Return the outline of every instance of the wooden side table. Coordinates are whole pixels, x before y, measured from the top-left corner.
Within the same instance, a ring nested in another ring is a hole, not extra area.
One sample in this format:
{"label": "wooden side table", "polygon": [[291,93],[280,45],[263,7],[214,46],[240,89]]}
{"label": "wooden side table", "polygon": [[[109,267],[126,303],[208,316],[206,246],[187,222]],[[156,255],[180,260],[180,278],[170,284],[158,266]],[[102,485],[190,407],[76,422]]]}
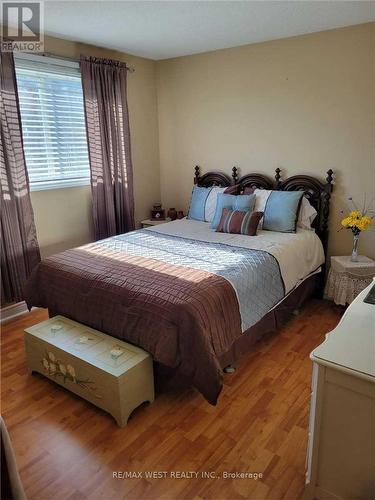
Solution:
{"label": "wooden side table", "polygon": [[162,220],[156,220],[150,219],[142,220],[141,222],[142,228],[158,225],[172,221],[170,220],[172,219],[167,217],[166,219]]}
{"label": "wooden side table", "polygon": [[370,284],[372,279],[375,275],[375,261],[365,256],[358,256],[358,262],[352,262],[349,256],[331,256],[331,265],[325,289],[325,297],[332,300],[339,305],[343,305],[350,304],[360,292]]}

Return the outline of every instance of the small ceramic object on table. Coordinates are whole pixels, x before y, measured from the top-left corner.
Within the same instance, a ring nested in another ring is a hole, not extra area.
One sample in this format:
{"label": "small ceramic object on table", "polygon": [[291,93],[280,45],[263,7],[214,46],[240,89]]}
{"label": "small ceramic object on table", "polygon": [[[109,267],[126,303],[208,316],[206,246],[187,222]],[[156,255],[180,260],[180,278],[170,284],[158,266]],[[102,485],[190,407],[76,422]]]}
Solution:
{"label": "small ceramic object on table", "polygon": [[169,209],[167,214],[169,218],[173,221],[176,220],[177,216],[177,212],[175,208],[171,208]]}
{"label": "small ceramic object on table", "polygon": [[151,219],[154,220],[165,220],[165,209],[162,208],[162,204],[160,203],[156,203],[153,205],[153,209],[151,211]]}

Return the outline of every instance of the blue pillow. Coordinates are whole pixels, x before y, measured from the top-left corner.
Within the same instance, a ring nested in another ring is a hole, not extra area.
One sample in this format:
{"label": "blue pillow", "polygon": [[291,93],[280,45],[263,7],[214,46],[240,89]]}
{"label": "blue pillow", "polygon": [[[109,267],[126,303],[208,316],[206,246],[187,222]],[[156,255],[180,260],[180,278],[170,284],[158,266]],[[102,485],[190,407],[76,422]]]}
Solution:
{"label": "blue pillow", "polygon": [[256,198],[255,194],[245,195],[237,195],[226,194],[222,193],[217,195],[217,202],[215,214],[211,224],[211,228],[216,229],[219,224],[221,217],[223,209],[226,208],[231,210],[242,211],[252,211],[254,207]]}
{"label": "blue pillow", "polygon": [[256,195],[254,194],[251,194],[247,195],[238,195],[234,196],[234,202],[232,208],[233,210],[240,211],[253,211],[254,205],[255,205]]}
{"label": "blue pillow", "polygon": [[272,191],[268,198],[264,209],[263,224],[263,230],[283,232],[295,232],[301,200],[303,195],[303,191]]}
{"label": "blue pillow", "polygon": [[189,209],[187,219],[191,219],[201,221],[205,221],[205,208],[207,199],[212,189],[213,188],[208,188],[204,187],[194,186],[193,188],[191,200]]}

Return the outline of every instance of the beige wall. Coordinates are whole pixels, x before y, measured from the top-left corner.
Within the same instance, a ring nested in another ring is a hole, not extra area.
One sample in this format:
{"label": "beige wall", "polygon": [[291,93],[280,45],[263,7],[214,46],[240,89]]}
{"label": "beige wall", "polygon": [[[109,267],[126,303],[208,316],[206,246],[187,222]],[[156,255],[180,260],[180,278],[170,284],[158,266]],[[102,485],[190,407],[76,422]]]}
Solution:
{"label": "beige wall", "polygon": [[[218,169],[229,173],[233,165],[240,167],[241,173],[260,172],[272,176],[276,167],[282,167],[284,176],[302,173],[323,177],[328,168],[335,170],[335,184],[330,222],[330,253],[335,254],[349,254],[352,237],[348,231],[338,232],[341,209],[347,208],[346,199],[350,194],[360,200],[365,190],[369,195],[375,191],[375,101],[374,97],[375,81],[375,23],[157,62],[113,51],[46,36],[46,52],[76,59],[81,53],[122,60],[135,67],[137,71],[128,77],[128,95],[134,172],[136,216],[137,222],[148,216],[151,204],[161,198],[165,207],[173,206],[186,210],[191,191],[194,165],[199,163],[204,170]],[[90,241],[92,236],[91,198],[89,186],[55,190],[31,192],[39,241],[43,256]],[[361,236],[360,251],[375,258],[375,231]]]}
{"label": "beige wall", "polygon": [[[79,58],[80,54],[111,58],[124,61],[135,68],[135,72],[128,75],[128,98],[134,179],[135,213],[137,222],[148,217],[151,204],[160,200],[159,160],[156,86],[156,63],[153,61],[109,50],[46,36],[45,45],[46,52],[56,55],[74,58]],[[39,243],[44,257],[61,250],[85,243],[92,240],[91,196],[89,186],[32,192],[32,198]]]}
{"label": "beige wall", "polygon": [[[351,195],[360,200],[364,192],[374,194],[375,188],[375,64],[374,42],[375,38],[375,23],[347,28],[162,61],[157,66],[159,137],[162,200],[165,205],[186,209],[191,191],[194,164],[200,164],[205,171],[216,169],[229,173],[233,165],[240,166],[241,174],[260,172],[273,176],[275,167],[282,168],[284,177],[300,173],[309,174],[323,178],[327,169],[332,168],[336,175],[330,222],[330,253],[335,254],[349,254],[351,247],[351,236],[349,231],[336,232],[339,228],[340,210],[346,208],[346,198]],[[375,258],[375,231],[361,236],[360,251]]]}
{"label": "beige wall", "polygon": [[31,198],[34,214],[38,240],[43,258],[60,251],[92,241],[93,237],[93,225],[91,209],[91,198],[90,187],[83,186],[81,187],[56,189],[31,192]]}

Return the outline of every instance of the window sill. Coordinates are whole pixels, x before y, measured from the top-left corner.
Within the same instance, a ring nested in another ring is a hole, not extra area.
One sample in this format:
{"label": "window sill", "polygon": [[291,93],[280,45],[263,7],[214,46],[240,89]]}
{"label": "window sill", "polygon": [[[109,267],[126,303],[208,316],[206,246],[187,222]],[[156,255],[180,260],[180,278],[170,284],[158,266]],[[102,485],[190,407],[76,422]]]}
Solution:
{"label": "window sill", "polygon": [[30,182],[30,192],[55,189],[59,189],[76,187],[89,186],[91,181],[88,179],[76,179],[74,180],[70,180],[50,181],[38,182],[34,183]]}

